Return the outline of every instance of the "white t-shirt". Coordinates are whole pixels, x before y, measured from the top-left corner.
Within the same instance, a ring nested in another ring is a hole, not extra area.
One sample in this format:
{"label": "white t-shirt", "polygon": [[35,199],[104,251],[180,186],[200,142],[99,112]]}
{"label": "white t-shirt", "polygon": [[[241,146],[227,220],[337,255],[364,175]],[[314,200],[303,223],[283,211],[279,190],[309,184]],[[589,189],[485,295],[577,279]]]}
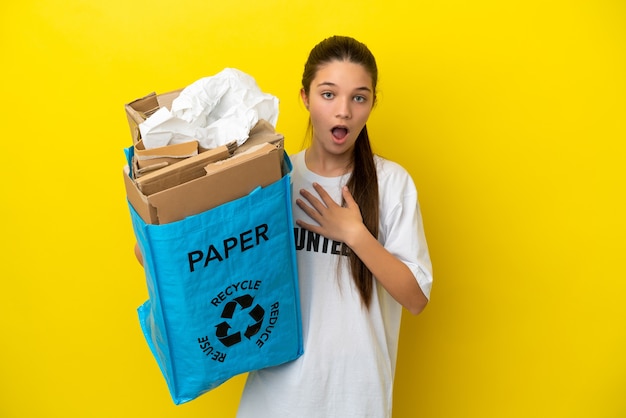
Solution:
{"label": "white t-shirt", "polygon": [[[369,310],[362,305],[361,299],[350,273],[343,245],[294,226],[296,242],[303,329],[304,354],[296,360],[286,364],[250,373],[241,400],[238,413],[238,418],[306,418],[391,417],[393,381],[396,363],[402,306],[391,297],[381,285],[375,286]],[[409,174],[400,165],[376,156],[380,201],[380,218],[379,241],[410,268],[425,295],[429,298],[432,281],[432,269],[424,234],[415,186]],[[323,186],[336,202],[341,203],[341,188],[348,179],[348,175],[334,178],[321,177],[307,169],[303,152],[291,156],[292,166],[294,219],[303,219],[314,223],[294,202],[302,188],[315,192],[311,184],[316,182]]]}

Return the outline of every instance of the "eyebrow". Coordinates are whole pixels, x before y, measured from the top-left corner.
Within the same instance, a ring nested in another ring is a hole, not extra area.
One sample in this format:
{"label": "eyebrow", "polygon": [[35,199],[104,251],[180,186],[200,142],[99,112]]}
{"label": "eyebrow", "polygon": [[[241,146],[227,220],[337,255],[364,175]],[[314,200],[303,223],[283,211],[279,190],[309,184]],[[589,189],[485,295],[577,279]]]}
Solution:
{"label": "eyebrow", "polygon": [[[318,84],[317,87],[326,86],[336,87],[338,86],[334,83],[330,82],[322,82]],[[359,90],[371,92],[371,90],[370,88],[366,86],[361,86],[363,87],[358,87],[354,90]]]}

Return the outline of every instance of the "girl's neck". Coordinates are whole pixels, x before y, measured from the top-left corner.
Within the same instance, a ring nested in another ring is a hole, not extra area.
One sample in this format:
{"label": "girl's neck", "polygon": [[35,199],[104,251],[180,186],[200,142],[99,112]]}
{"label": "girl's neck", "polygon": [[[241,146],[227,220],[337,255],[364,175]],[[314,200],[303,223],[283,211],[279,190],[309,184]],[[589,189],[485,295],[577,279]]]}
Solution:
{"label": "girl's neck", "polygon": [[348,153],[336,155],[320,152],[313,145],[305,151],[305,162],[308,169],[316,174],[325,177],[338,177],[346,174],[350,172],[352,168],[352,154]]}

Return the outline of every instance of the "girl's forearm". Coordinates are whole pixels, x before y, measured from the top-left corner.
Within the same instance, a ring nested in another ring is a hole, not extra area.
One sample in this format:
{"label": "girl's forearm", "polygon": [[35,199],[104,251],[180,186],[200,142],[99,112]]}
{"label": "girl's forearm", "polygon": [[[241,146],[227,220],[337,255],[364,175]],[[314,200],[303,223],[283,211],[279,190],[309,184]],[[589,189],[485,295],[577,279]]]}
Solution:
{"label": "girl's forearm", "polygon": [[428,301],[411,270],[400,260],[383,247],[381,243],[370,234],[365,225],[362,231],[355,235],[347,244],[363,262],[382,286],[388,291],[391,296],[413,314],[417,315],[424,309]]}

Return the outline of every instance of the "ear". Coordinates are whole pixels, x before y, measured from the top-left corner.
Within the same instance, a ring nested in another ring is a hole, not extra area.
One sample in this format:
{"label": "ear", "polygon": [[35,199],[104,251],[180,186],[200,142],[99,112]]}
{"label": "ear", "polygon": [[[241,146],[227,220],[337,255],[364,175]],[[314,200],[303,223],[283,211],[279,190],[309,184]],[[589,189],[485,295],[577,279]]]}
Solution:
{"label": "ear", "polygon": [[308,111],[309,107],[309,102],[308,97],[303,87],[300,91],[301,97],[304,104]]}

